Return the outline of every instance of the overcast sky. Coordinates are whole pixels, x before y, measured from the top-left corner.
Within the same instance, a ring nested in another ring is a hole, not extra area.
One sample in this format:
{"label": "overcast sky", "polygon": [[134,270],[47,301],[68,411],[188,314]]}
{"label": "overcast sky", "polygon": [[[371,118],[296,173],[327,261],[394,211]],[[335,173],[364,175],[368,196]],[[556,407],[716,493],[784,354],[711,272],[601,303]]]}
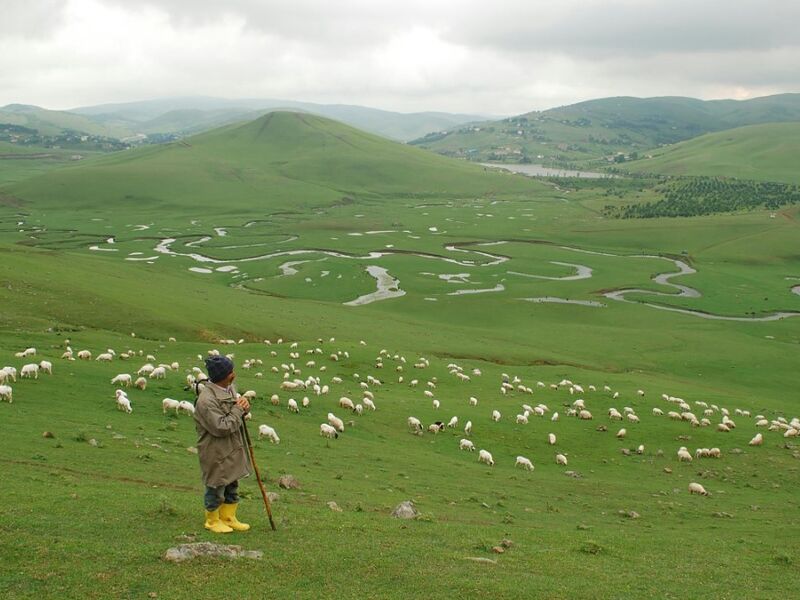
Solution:
{"label": "overcast sky", "polygon": [[275,98],[327,103],[358,104],[406,112],[425,110],[487,114],[515,114],[609,95],[680,95],[704,98],[746,98],[781,92],[800,92],[800,0],[125,0],[0,0],[0,105],[16,102],[62,109],[93,104],[176,96],[205,95],[235,98]]}

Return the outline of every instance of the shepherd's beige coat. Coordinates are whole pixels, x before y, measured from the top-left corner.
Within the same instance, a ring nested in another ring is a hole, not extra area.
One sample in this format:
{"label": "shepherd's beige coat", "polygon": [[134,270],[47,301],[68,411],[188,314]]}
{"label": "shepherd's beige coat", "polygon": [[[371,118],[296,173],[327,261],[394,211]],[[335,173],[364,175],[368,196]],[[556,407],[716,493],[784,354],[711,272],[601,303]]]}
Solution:
{"label": "shepherd's beige coat", "polygon": [[198,396],[194,418],[199,438],[197,444],[199,460],[204,484],[210,487],[217,487],[228,484],[250,474],[250,463],[243,429],[243,410],[235,404],[237,395],[235,388],[231,387],[230,391],[209,383],[204,388]]}

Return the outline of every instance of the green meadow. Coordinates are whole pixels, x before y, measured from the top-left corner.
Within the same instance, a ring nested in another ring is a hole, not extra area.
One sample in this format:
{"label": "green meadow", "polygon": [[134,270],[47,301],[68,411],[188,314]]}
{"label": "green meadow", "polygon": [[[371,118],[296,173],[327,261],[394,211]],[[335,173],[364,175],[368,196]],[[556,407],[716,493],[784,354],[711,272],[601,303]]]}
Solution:
{"label": "green meadow", "polygon": [[[600,187],[569,188],[441,157],[308,115],[272,113],[248,124],[232,125],[176,143],[103,156],[4,184],[0,195],[0,366],[49,360],[54,374],[12,382],[14,403],[0,402],[0,460],[8,502],[2,506],[0,593],[3,597],[192,598],[235,594],[239,597],[427,598],[441,593],[509,598],[785,598],[800,564],[796,532],[800,450],[794,439],[755,425],[757,414],[771,420],[797,417],[797,362],[800,340],[798,208],[675,219],[610,219],[601,212],[609,201]],[[184,379],[212,348],[235,356],[238,389],[257,392],[249,425],[266,488],[279,494],[272,506],[278,530],[270,531],[254,478],[243,481],[240,517],[252,525],[250,533],[216,536],[203,530],[202,491],[191,416],[162,413],[162,398],[192,399]],[[262,560],[165,562],[164,551],[187,540],[229,543],[265,553]],[[149,355],[180,368],[129,392],[133,413],[117,411],[111,377],[139,370]],[[330,386],[329,394],[279,391],[285,365]],[[372,375],[376,409],[357,416],[337,407],[340,396],[361,399],[361,382]],[[344,304],[379,291],[367,267],[385,268],[398,295],[355,306]],[[677,406],[661,395],[683,398],[699,419],[714,404],[707,428],[666,417]],[[472,442],[493,454],[493,468],[458,447],[466,421],[473,422]],[[457,416],[459,426],[420,436],[409,433],[409,415],[427,424]],[[97,354],[114,348],[113,362],[60,359],[67,346]],[[347,423],[339,439],[327,440],[318,431],[330,411]],[[678,462],[680,447],[721,449],[721,457]],[[420,514],[413,521],[391,518],[393,507],[412,499]],[[547,406],[547,414],[516,423],[523,404]],[[254,439],[262,422],[278,430],[280,445]],[[641,422],[609,420],[610,408],[634,410]],[[583,398],[592,421],[567,415],[576,399]],[[656,276],[679,271],[678,260],[697,271],[658,283]],[[277,489],[282,473],[298,477],[300,490]],[[293,415],[286,400],[305,396],[311,405]],[[725,408],[737,426],[727,433],[716,431]],[[519,454],[534,462],[532,473],[514,466]],[[519,380],[508,394],[500,392],[504,374]],[[701,483],[710,496],[689,495],[689,482]],[[30,346],[38,349],[35,359],[14,356]],[[758,431],[765,437],[761,447],[747,445]],[[623,289],[625,302],[605,296]],[[471,379],[461,382],[453,364]],[[436,410],[426,388],[441,402]]]}

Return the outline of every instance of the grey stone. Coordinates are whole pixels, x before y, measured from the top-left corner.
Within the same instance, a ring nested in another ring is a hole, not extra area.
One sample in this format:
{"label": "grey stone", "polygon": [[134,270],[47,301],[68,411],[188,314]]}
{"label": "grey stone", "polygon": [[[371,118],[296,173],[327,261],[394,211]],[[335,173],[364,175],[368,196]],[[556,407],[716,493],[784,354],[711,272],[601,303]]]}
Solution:
{"label": "grey stone", "polygon": [[392,512],[392,516],[396,518],[405,519],[410,519],[415,518],[418,514],[418,512],[414,505],[412,501],[404,501],[399,504]]}
{"label": "grey stone", "polygon": [[299,489],[300,485],[299,481],[292,475],[283,475],[279,478],[278,483],[279,487],[286,489]]}
{"label": "grey stone", "polygon": [[171,562],[181,562],[203,556],[236,559],[240,558],[257,559],[261,559],[263,555],[262,551],[253,551],[243,550],[241,546],[235,545],[224,545],[207,542],[199,542],[195,543],[189,543],[170,548],[165,552],[164,559]]}

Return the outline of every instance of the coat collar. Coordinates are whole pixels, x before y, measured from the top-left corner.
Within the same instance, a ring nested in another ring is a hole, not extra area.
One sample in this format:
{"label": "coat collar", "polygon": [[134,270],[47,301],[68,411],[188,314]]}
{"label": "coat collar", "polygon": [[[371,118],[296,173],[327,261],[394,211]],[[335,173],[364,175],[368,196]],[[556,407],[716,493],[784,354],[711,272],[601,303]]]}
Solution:
{"label": "coat collar", "polygon": [[207,387],[212,393],[216,399],[221,400],[235,398],[236,396],[236,391],[234,385],[231,385],[230,388],[223,388],[213,382],[209,382]]}

